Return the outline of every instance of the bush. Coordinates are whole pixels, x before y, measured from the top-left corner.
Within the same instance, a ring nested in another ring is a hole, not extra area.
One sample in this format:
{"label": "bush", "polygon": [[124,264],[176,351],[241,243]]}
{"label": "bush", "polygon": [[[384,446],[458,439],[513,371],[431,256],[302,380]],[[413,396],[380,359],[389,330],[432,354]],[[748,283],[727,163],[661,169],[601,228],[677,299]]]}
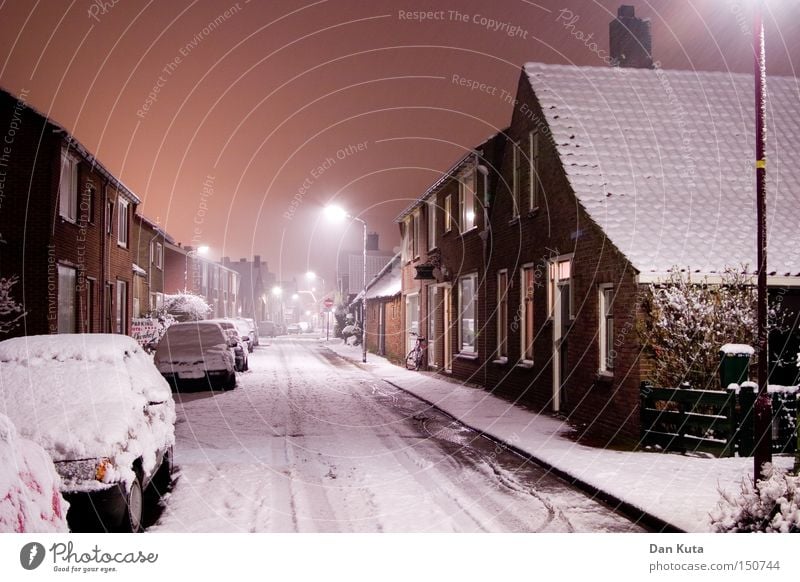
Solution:
{"label": "bush", "polygon": [[711,514],[711,524],[713,532],[757,532],[780,533],[800,533],[800,476],[794,475],[768,464],[764,466],[766,479],[759,481],[756,488],[747,480],[742,482],[740,495],[736,496],[723,492],[718,511]]}

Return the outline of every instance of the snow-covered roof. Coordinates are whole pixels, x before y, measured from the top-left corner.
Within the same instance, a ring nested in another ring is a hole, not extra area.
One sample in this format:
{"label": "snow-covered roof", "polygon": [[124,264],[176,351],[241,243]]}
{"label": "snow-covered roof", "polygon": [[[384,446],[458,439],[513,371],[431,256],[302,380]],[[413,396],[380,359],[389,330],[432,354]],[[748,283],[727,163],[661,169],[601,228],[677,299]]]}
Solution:
{"label": "snow-covered roof", "polygon": [[[400,262],[400,252],[394,256],[378,274],[373,279],[368,285],[366,296],[368,300],[373,299],[379,299],[393,297],[401,293],[401,286],[402,272]],[[363,291],[352,300],[351,305],[358,303],[362,300],[364,293]]]}
{"label": "snow-covered roof", "polygon": [[[539,101],[570,184],[582,206],[638,271],[644,274],[663,274],[675,265],[706,274],[717,274],[727,266],[749,265],[754,270],[756,248],[754,122],[754,82],[751,74],[564,66],[528,63],[523,68]],[[800,214],[800,87],[796,78],[772,77],[768,78],[768,147],[767,151],[769,272],[778,276],[800,276],[800,248],[797,225]]]}

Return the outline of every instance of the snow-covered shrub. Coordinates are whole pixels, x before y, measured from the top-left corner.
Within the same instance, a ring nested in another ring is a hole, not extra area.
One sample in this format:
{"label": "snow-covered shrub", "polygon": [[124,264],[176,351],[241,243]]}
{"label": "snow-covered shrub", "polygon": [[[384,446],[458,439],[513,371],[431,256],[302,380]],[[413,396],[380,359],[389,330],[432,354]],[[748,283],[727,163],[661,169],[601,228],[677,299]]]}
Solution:
{"label": "snow-covered shrub", "polygon": [[162,305],[157,310],[157,315],[171,315],[178,321],[196,321],[204,319],[212,313],[212,308],[202,296],[194,294],[187,291],[181,293],[164,296]]}
{"label": "snow-covered shrub", "polygon": [[770,464],[764,466],[766,478],[755,487],[747,480],[742,482],[740,495],[736,496],[722,491],[718,509],[711,514],[711,529],[716,532],[763,532],[800,533],[800,476],[789,473]]}
{"label": "snow-covered shrub", "polygon": [[357,324],[349,324],[342,329],[342,336],[346,344],[351,345],[359,345],[360,343],[362,334],[361,329]]}
{"label": "snow-covered shrub", "polygon": [[7,277],[0,278],[0,334],[7,334],[19,325],[22,319],[27,313],[23,311],[23,306],[12,297],[12,288],[18,281],[18,276]]}
{"label": "snow-covered shrub", "polygon": [[[757,337],[757,319],[756,310],[757,292],[746,274],[746,269],[726,269],[722,275],[721,284],[710,284],[707,280],[693,281],[690,274],[683,274],[674,267],[664,283],[651,285],[642,299],[642,307],[645,316],[638,327],[640,340],[652,350],[654,369],[650,380],[658,386],[676,387],[687,381],[693,388],[719,389],[718,368],[720,363],[719,350],[726,343],[754,345]],[[779,306],[770,310],[770,328],[774,329],[782,323],[784,315]]]}

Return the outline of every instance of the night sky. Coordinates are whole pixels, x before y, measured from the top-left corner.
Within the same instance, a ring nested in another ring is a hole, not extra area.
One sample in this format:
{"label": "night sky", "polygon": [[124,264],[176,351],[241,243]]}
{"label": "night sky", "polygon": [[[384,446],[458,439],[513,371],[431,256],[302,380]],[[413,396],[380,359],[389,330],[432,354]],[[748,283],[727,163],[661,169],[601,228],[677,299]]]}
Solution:
{"label": "night sky", "polygon": [[[620,2],[582,0],[428,1],[191,1],[77,0],[70,2],[15,0],[0,3],[0,86],[14,94],[27,90],[29,103],[65,126],[144,201],[139,211],[164,226],[179,242],[210,245],[214,258],[261,255],[283,280],[311,268],[332,279],[337,248],[360,248],[360,226],[327,225],[320,210],[334,199],[380,233],[382,249],[391,250],[400,243],[394,217],[468,149],[508,124],[521,66],[526,61],[603,66],[609,27]],[[636,15],[652,19],[654,57],[664,68],[753,72],[750,0],[636,1]],[[800,63],[800,1],[769,0],[766,9],[768,71],[772,75],[796,75],[795,63]],[[416,11],[433,11],[421,22]]]}

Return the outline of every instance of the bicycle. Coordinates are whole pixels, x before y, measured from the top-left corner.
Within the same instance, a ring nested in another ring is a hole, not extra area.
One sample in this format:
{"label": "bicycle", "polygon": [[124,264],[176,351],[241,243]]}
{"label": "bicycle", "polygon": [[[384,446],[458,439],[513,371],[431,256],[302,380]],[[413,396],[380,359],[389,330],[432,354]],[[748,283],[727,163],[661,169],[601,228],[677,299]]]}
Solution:
{"label": "bicycle", "polygon": [[427,341],[425,337],[412,332],[411,335],[416,336],[416,342],[414,347],[408,354],[405,361],[407,369],[418,371],[424,365],[427,346]]}

